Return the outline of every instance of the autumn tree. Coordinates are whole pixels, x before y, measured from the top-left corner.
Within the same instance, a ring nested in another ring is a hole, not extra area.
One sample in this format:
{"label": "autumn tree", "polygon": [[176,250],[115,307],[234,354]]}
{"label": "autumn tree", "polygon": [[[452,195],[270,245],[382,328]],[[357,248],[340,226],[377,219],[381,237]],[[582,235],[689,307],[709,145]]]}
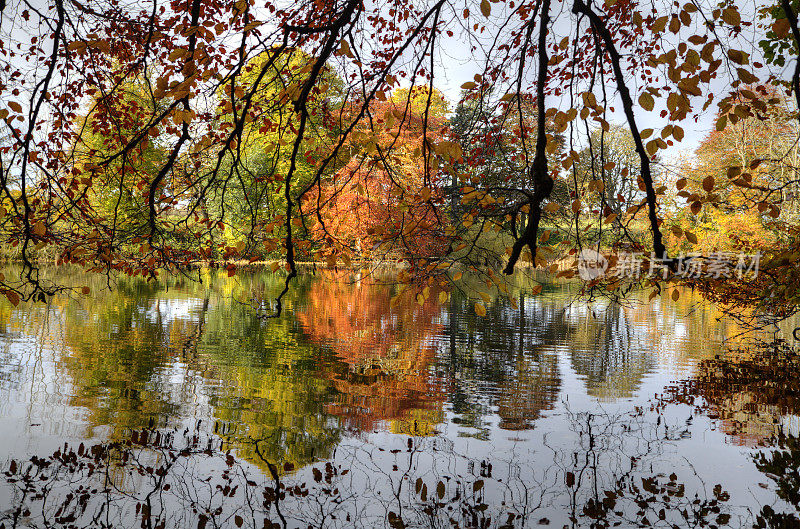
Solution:
{"label": "autumn tree", "polygon": [[[580,151],[597,127],[609,134],[612,115],[621,116],[632,141],[643,195],[625,210],[645,222],[649,234],[643,242],[656,257],[673,264],[662,233],[664,188],[655,181],[654,156],[684,138],[683,122],[706,114],[759,116],[779,104],[745,94],[791,89],[790,116],[795,116],[800,84],[796,59],[791,80],[784,79],[780,55],[795,50],[800,39],[796,9],[789,0],[757,7],[758,18],[751,22],[732,1],[718,4],[588,0],[454,3],[444,0],[394,2],[391,6],[355,0],[303,1],[287,5],[270,0],[150,2],[86,5],[53,1],[37,7],[23,1],[6,6],[2,15],[2,131],[2,189],[8,203],[6,244],[19,246],[23,275],[3,279],[0,288],[10,299],[43,299],[61,286],[40,281],[34,248],[51,247],[64,261],[104,273],[154,276],[163,271],[185,271],[217,254],[228,260],[258,257],[264,250],[251,242],[272,224],[274,249],[287,261],[286,287],[273,307],[279,314],[283,296],[297,273],[297,254],[354,256],[360,246],[326,232],[324,188],[335,189],[343,166],[360,157],[361,171],[383,166],[387,178],[408,154],[409,142],[374,138],[397,90],[410,89],[395,119],[416,132],[410,155],[422,157],[416,176],[393,180],[396,202],[373,230],[394,234],[396,253],[415,265],[413,288],[448,285],[447,270],[459,262],[480,270],[512,274],[526,254],[537,265],[543,226],[567,222],[579,228],[563,232],[557,251],[569,256],[579,251],[587,238],[576,219],[608,224],[613,211],[586,208],[597,192],[576,185]],[[436,122],[436,90],[455,50],[468,52],[476,73],[463,84],[464,100],[508,125],[486,128],[494,136],[513,132],[510,144],[505,166],[471,161]],[[142,159],[152,142],[164,152],[137,178],[119,178],[117,193],[142,206],[143,224],[135,230],[108,229],[108,220],[92,213],[91,187],[102,184],[92,174],[111,173]],[[118,141],[88,167],[70,154],[86,133],[79,125],[82,105],[92,97],[105,111],[96,130],[113,131]],[[280,113],[280,154],[258,167],[246,150],[251,131],[272,128],[275,118]],[[463,204],[454,230],[447,231],[437,188],[457,180]],[[424,229],[436,233],[435,251],[397,228],[405,210],[423,209]],[[500,260],[469,260],[465,255],[489,229],[506,248]],[[270,220],[251,213],[265,195],[282,198]],[[143,83],[145,100],[132,109],[130,100],[118,95],[136,79]],[[250,224],[237,245],[220,235],[243,221],[245,210]],[[336,105],[324,110],[331,74],[341,79]],[[774,188],[767,207],[783,208]],[[498,189],[496,175],[508,174],[507,189]],[[118,116],[126,116],[124,132],[113,124]],[[764,61],[757,59],[753,42],[760,43]],[[711,193],[729,182],[716,178]],[[414,99],[417,87],[426,87],[422,98]],[[287,54],[308,59],[286,61]],[[732,119],[717,122],[721,131]],[[797,179],[787,172],[787,185]]]}
{"label": "autumn tree", "polygon": [[440,155],[444,149],[458,149],[457,144],[440,140],[445,121],[446,102],[439,91],[428,92],[426,85],[410,90],[400,88],[384,101],[376,101],[369,109],[370,118],[353,131],[348,149],[349,162],[329,178],[319,180],[305,207],[315,213],[314,241],[322,248],[321,255],[334,264],[339,255],[349,262],[351,256],[362,258],[376,258],[395,257],[413,259],[436,257],[443,255],[447,246],[446,219],[441,216],[441,194]]}

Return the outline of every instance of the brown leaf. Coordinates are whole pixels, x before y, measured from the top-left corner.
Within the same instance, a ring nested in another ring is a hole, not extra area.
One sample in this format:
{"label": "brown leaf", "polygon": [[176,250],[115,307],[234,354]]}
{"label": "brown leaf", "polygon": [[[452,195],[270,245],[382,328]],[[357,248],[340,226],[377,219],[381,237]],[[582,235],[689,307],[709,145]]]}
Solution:
{"label": "brown leaf", "polygon": [[739,25],[741,21],[741,17],[737,9],[733,7],[730,7],[722,10],[721,17],[723,21],[729,24],[734,26]]}
{"label": "brown leaf", "polygon": [[654,107],[654,99],[652,95],[647,92],[643,92],[639,97],[638,101],[640,106],[646,110],[651,111]]}
{"label": "brown leaf", "polygon": [[734,62],[741,65],[745,65],[749,63],[749,54],[739,50],[733,49],[728,50],[728,57]]}
{"label": "brown leaf", "polygon": [[12,304],[12,305],[16,307],[19,303],[20,301],[20,297],[16,292],[9,290],[5,292],[5,294],[7,298]]}
{"label": "brown leaf", "polygon": [[737,68],[738,78],[743,82],[747,84],[752,84],[758,82],[760,79],[748,70],[744,68]]}
{"label": "brown leaf", "polygon": [[772,30],[777,38],[782,39],[787,37],[789,33],[790,27],[790,23],[786,18],[775,21],[772,26]]}

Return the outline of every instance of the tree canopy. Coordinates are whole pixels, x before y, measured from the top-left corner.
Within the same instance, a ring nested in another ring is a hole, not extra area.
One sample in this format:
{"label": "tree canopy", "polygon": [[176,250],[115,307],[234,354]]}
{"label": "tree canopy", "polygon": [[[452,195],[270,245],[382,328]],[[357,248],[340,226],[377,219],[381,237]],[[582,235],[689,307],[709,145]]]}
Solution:
{"label": "tree canopy", "polygon": [[[532,263],[569,277],[576,272],[561,265],[593,247],[615,264],[623,250],[645,254],[645,270],[659,262],[667,272],[649,275],[644,284],[656,288],[680,268],[682,252],[746,251],[763,253],[761,278],[745,286],[704,281],[707,291],[744,305],[767,302],[788,311],[798,300],[798,102],[800,98],[798,4],[790,0],[741,6],[732,1],[642,2],[635,0],[484,0],[469,2],[399,0],[388,4],[357,0],[278,2],[267,0],[46,2],[40,5],[21,0],[4,3],[0,20],[0,186],[2,190],[0,248],[24,264],[21,276],[0,278],[0,290],[10,301],[43,300],[66,286],[46,281],[38,272],[48,258],[99,273],[154,277],[164,271],[184,273],[201,264],[220,260],[232,275],[243,262],[272,259],[286,265],[285,288],[269,310],[280,314],[281,301],[304,260],[363,267],[391,258],[406,264],[399,278],[422,297],[451,288],[452,278],[465,268],[485,274],[487,287],[505,290],[503,275]],[[663,152],[683,141],[694,122],[711,124],[693,160],[668,169]],[[618,275],[590,280],[588,287],[614,292],[623,285]],[[466,71],[458,101],[447,101],[448,86]],[[759,232],[744,234],[733,228],[745,220]]]}

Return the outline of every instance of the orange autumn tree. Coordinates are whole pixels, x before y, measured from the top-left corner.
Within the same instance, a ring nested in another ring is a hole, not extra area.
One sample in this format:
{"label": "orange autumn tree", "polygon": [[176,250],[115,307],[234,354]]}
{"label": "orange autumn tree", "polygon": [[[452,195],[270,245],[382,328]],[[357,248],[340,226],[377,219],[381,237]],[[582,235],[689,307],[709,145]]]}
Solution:
{"label": "orange autumn tree", "polygon": [[[324,362],[326,373],[340,394],[330,412],[346,417],[350,424],[370,431],[378,420],[394,420],[400,423],[414,422],[413,416],[440,416],[444,395],[443,382],[432,375],[429,368],[436,356],[434,338],[442,329],[435,317],[440,310],[434,299],[414,299],[413,292],[407,291],[392,302],[392,287],[381,283],[373,277],[326,271],[323,280],[314,282],[307,293],[304,304],[296,313],[305,334],[312,343],[330,350],[336,357],[337,363]],[[409,434],[422,435],[432,424],[421,425],[418,419],[415,430],[412,424]]]}
{"label": "orange autumn tree", "polygon": [[347,147],[351,155],[349,162],[328,180],[319,182],[306,202],[306,208],[316,216],[318,221],[312,231],[313,240],[322,247],[322,254],[328,262],[335,262],[338,256],[348,262],[351,257],[376,259],[393,258],[431,258],[443,256],[448,245],[446,220],[440,211],[443,201],[439,153],[444,149],[459,149],[455,143],[443,141],[447,104],[441,93],[423,86],[410,89],[396,89],[386,100],[373,102],[369,109],[370,119],[361,122],[351,134]]}

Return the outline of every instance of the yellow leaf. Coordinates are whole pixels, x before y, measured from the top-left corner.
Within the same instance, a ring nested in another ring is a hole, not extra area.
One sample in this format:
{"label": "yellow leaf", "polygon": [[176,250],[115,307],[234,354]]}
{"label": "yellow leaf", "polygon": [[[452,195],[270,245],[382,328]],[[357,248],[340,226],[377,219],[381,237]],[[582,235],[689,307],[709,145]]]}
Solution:
{"label": "yellow leaf", "polygon": [[482,299],[485,303],[489,303],[491,301],[491,297],[486,293],[484,292],[480,292],[479,294]]}
{"label": "yellow leaf", "polygon": [[448,299],[448,293],[443,291],[439,293],[439,301],[441,304],[445,303]]}
{"label": "yellow leaf", "polygon": [[482,317],[486,315],[486,309],[483,305],[479,303],[475,303],[474,308],[475,312],[477,315]]}
{"label": "yellow leaf", "polygon": [[460,272],[456,272],[453,276],[453,281],[457,281],[461,279],[462,277],[462,272],[458,271]]}

